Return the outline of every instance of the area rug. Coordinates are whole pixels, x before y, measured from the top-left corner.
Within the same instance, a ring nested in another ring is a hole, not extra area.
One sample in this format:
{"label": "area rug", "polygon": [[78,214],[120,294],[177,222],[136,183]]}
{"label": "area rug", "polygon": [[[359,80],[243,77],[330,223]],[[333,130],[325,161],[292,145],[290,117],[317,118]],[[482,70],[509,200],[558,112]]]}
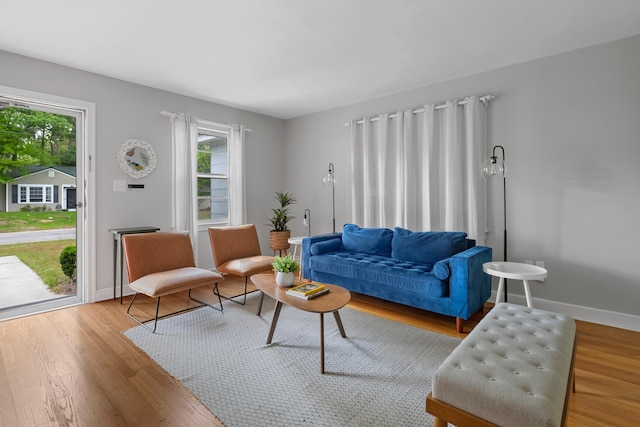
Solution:
{"label": "area rug", "polygon": [[342,339],[333,315],[325,315],[325,374],[320,374],[319,332],[320,327],[319,315],[283,306],[272,343],[265,345],[275,303],[266,296],[262,316],[256,316],[258,293],[251,294],[245,307],[226,301],[223,313],[209,309],[202,309],[159,321],[156,335],[138,327],[128,330],[124,334],[197,397],[214,414],[228,426],[428,426],[433,424],[432,417],[425,412],[425,400],[430,391],[433,372],[458,344],[460,340],[347,308],[339,310],[347,337]]}

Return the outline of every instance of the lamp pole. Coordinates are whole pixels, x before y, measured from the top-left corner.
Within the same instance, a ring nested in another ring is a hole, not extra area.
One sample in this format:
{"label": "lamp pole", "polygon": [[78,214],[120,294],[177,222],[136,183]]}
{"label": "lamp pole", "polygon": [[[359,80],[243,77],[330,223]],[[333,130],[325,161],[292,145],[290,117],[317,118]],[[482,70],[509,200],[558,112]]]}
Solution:
{"label": "lamp pole", "polygon": [[336,231],[335,212],[335,176],[334,167],[333,163],[329,163],[329,167],[328,172],[323,178],[323,184],[331,184],[332,188],[332,211],[333,229],[333,233],[337,232]]}
{"label": "lamp pole", "polygon": [[332,163],[330,163],[331,185],[332,183],[332,213],[333,233],[337,232],[336,231],[336,227],[335,208],[335,184],[334,167]]}
{"label": "lamp pole", "polygon": [[311,218],[310,209],[305,209],[304,212],[303,224],[307,226],[308,228],[308,236],[311,236]]}
{"label": "lamp pole", "polygon": [[[507,246],[507,218],[506,185],[506,169],[505,152],[504,147],[497,145],[493,147],[493,148],[491,157],[483,162],[481,169],[482,176],[486,178],[495,178],[502,175],[503,181],[503,218],[504,222],[503,245],[503,256],[505,263],[508,259]],[[507,280],[505,277],[504,282],[504,299],[507,303],[508,295],[508,291]],[[496,154],[496,149],[501,149],[502,159],[501,165],[498,162],[498,157]],[[500,295],[497,295],[497,299],[499,299]]]}
{"label": "lamp pole", "polygon": [[[503,245],[503,258],[505,262],[508,260],[507,247],[507,204],[506,200],[507,196],[506,189],[506,168],[505,164],[506,160],[504,147],[497,145],[493,147],[492,161],[493,159],[497,160],[496,152],[496,148],[499,148],[502,152],[502,158],[503,166],[502,164],[503,186],[503,218],[504,222]],[[508,296],[508,287],[507,280],[505,277],[504,282],[505,302],[507,302]]]}

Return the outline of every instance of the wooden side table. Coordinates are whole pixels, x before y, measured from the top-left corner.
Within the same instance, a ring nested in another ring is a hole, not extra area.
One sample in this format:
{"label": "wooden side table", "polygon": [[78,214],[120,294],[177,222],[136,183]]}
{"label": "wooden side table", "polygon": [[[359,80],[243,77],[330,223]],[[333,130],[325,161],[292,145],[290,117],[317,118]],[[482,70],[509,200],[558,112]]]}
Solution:
{"label": "wooden side table", "polygon": [[114,282],[114,299],[116,299],[116,295],[118,272],[117,270],[118,262],[119,257],[120,277],[120,304],[122,304],[123,298],[123,259],[122,240],[122,236],[128,234],[134,234],[154,232],[159,231],[160,228],[152,226],[142,226],[138,227],[116,228],[108,230],[113,234],[114,242],[113,250]]}
{"label": "wooden side table", "polygon": [[504,294],[504,280],[509,279],[522,280],[528,307],[532,307],[531,295],[528,280],[544,280],[547,276],[547,270],[541,267],[535,265],[523,263],[493,261],[495,262],[488,262],[483,264],[483,271],[488,274],[500,278],[496,298],[496,304],[502,301]]}

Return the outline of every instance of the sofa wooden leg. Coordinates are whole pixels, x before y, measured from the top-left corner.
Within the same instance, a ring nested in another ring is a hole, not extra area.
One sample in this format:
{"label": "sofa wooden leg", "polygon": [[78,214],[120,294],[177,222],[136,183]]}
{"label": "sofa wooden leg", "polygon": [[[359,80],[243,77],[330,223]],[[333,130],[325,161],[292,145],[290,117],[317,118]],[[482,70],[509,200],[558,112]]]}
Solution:
{"label": "sofa wooden leg", "polygon": [[459,317],[456,317],[456,329],[458,333],[463,333],[464,321],[465,320]]}

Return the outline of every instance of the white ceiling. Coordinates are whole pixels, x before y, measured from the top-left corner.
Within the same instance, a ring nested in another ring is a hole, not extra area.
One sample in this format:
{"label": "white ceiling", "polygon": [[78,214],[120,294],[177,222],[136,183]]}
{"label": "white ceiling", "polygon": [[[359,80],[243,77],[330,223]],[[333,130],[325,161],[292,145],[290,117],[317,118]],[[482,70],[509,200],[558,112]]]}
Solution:
{"label": "white ceiling", "polygon": [[487,70],[635,35],[640,33],[640,0],[236,0],[106,0],[98,1],[76,0],[2,1],[0,32],[0,49],[124,80],[280,118],[291,118]]}

